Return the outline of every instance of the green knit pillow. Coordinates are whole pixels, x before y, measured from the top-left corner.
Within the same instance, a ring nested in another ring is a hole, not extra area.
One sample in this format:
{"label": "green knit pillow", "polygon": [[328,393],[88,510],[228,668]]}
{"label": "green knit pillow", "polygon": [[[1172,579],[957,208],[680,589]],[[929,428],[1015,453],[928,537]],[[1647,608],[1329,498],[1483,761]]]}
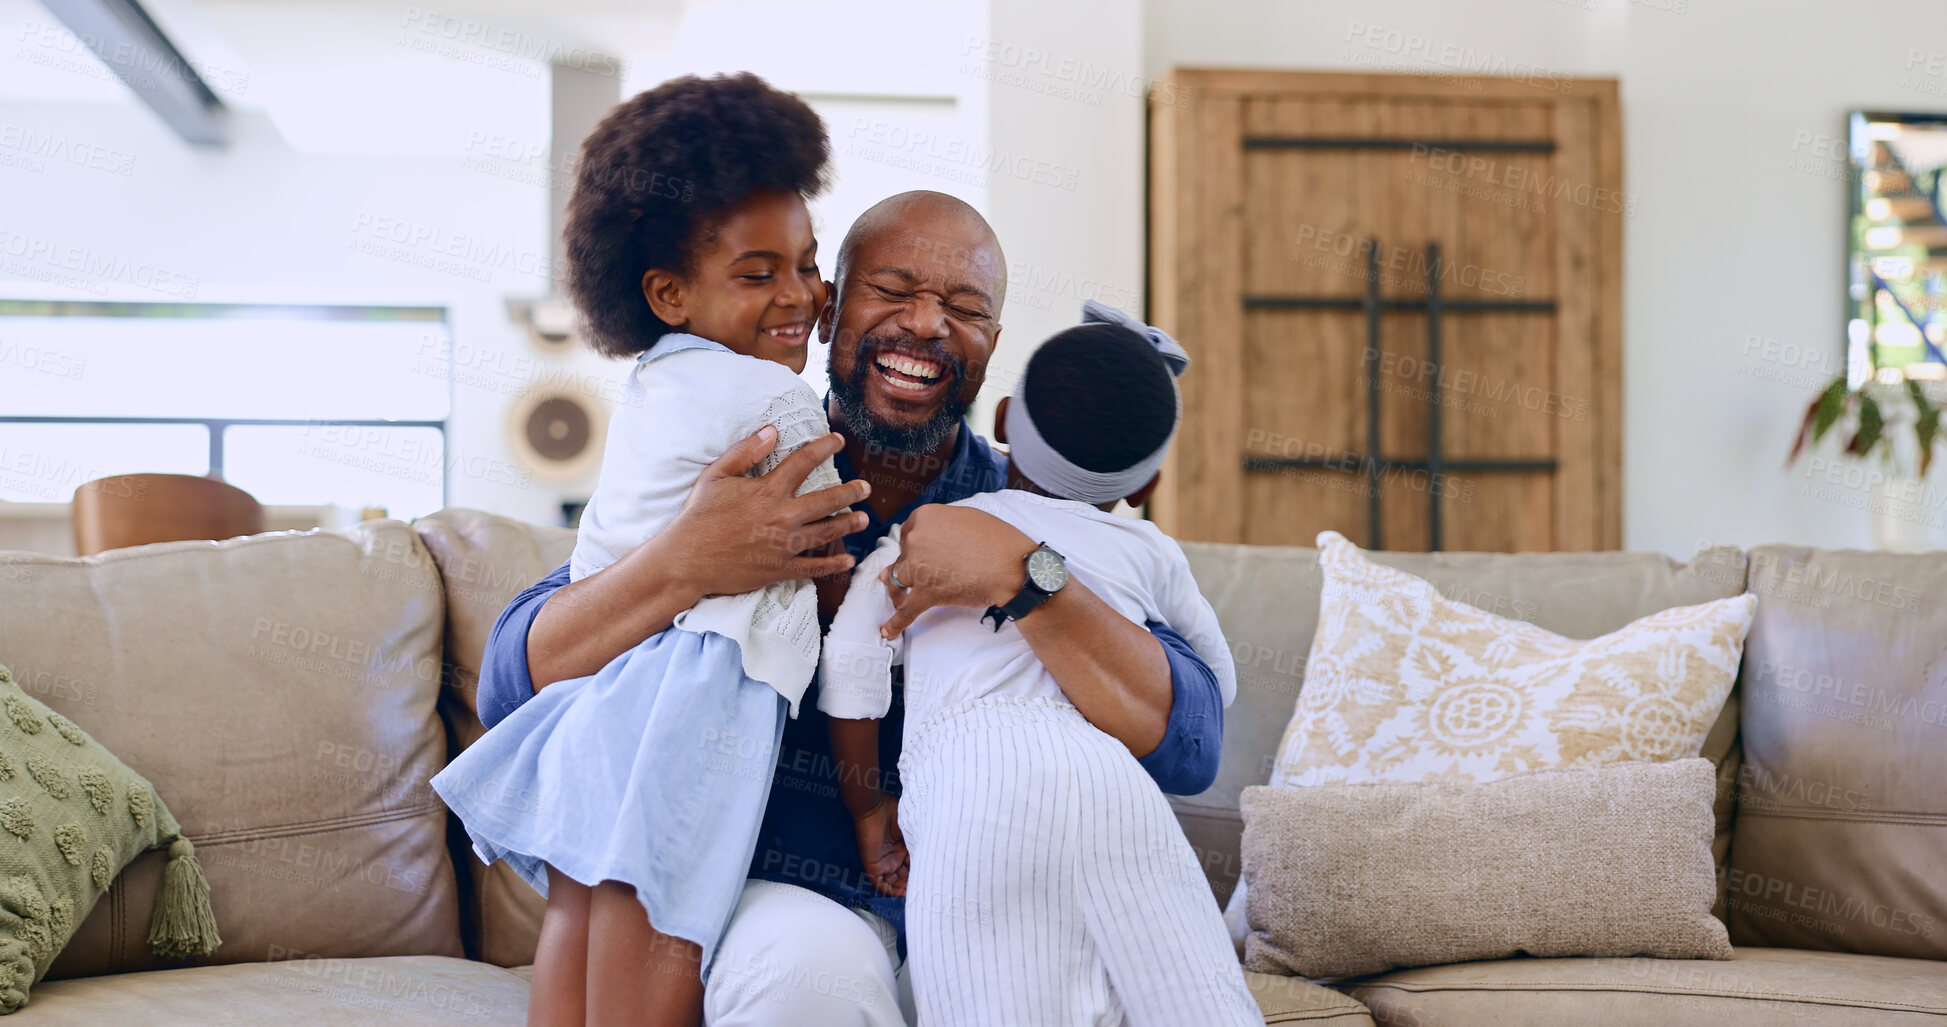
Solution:
{"label": "green knit pillow", "polygon": [[23,692],[5,666],[0,666],[0,811],[0,1014],[15,1012],[119,872],[141,852],[168,844],[170,854],[147,939],[153,952],[165,958],[212,954],[221,943],[209,905],[208,887],[191,845],[149,782],[126,766],[75,724]]}

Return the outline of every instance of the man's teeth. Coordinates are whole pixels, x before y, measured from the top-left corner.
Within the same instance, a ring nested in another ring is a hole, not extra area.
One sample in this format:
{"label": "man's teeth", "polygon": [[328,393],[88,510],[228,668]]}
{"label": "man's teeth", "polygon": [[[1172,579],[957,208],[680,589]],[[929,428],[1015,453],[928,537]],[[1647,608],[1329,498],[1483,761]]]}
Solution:
{"label": "man's teeth", "polygon": [[922,382],[909,382],[888,376],[883,376],[892,384],[912,390],[924,389],[940,376],[940,369],[938,365],[897,355],[881,355],[876,362],[880,368],[898,372],[913,378],[922,379]]}

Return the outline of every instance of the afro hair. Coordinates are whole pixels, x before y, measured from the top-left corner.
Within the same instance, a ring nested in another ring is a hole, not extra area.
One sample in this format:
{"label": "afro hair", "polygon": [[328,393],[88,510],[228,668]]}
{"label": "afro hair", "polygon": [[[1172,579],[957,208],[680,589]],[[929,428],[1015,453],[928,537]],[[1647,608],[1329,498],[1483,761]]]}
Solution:
{"label": "afro hair", "polygon": [[646,351],[675,327],[657,318],[643,294],[642,277],[650,268],[690,273],[695,252],[731,210],[758,192],[794,192],[810,198],[827,185],[829,144],[822,120],[804,101],[748,73],[705,78],[688,76],[673,79],[617,105],[586,138],[577,163],[565,230],[566,284],[596,350],[608,356],[629,356]]}
{"label": "afro hair", "polygon": [[1086,471],[1106,473],[1126,470],[1152,454],[1169,439],[1176,426],[1178,399],[1167,363],[1146,338],[1120,325],[1084,324],[1058,332],[1033,352],[1026,367],[1021,398],[1037,432],[1059,455]]}

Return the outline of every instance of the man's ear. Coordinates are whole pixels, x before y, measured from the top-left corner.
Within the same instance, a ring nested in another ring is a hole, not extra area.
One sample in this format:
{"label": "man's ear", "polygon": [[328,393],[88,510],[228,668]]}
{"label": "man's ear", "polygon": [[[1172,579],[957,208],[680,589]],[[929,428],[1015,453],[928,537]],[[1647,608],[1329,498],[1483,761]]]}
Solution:
{"label": "man's ear", "polygon": [[1148,501],[1159,484],[1163,473],[1159,470],[1149,481],[1136,492],[1126,497],[1125,501],[1131,508],[1141,508]]}
{"label": "man's ear", "polygon": [[1011,401],[1011,396],[1001,397],[996,406],[993,421],[993,440],[997,443],[1005,445],[1007,441],[1005,423],[1007,410]]}
{"label": "man's ear", "polygon": [[819,337],[827,346],[832,345],[834,336],[837,298],[835,283],[827,281],[823,283],[825,291],[825,300],[815,317]]}
{"label": "man's ear", "polygon": [[642,278],[642,291],[655,316],[666,324],[677,328],[689,324],[690,318],[687,312],[687,291],[686,284],[681,277],[664,269],[652,268],[645,272]]}

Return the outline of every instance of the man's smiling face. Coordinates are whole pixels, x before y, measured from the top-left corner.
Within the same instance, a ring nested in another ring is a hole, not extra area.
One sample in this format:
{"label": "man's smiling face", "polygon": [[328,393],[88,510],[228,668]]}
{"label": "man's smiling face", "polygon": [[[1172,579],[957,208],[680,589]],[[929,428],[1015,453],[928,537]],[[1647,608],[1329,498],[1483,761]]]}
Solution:
{"label": "man's smiling face", "polygon": [[918,193],[892,198],[863,215],[840,255],[836,285],[820,328],[830,345],[831,394],[850,436],[867,447],[898,452],[928,452],[949,439],[979,391],[1000,330],[998,319],[1006,278],[1003,258],[990,227],[969,207],[941,194]]}

